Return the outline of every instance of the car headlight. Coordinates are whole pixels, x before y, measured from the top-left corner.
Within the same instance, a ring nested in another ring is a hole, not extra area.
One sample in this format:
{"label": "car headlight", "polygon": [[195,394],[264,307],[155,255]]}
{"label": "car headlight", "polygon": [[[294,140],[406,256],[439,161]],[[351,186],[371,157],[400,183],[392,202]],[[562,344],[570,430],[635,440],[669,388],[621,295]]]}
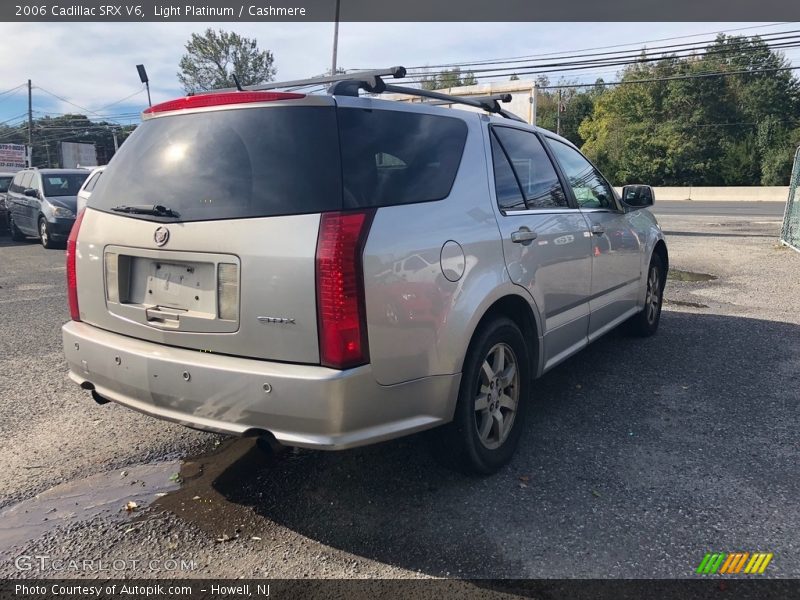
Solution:
{"label": "car headlight", "polygon": [[74,213],[70,210],[64,207],[54,206],[53,209],[53,215],[58,218],[74,218]]}

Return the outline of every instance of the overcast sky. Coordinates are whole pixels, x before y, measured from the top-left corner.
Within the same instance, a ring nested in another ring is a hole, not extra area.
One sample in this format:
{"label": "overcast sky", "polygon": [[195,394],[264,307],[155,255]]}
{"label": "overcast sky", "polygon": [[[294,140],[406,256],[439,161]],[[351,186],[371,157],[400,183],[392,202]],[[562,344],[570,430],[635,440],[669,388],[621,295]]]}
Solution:
{"label": "overcast sky", "polygon": [[[136,117],[118,117],[126,113],[139,113],[146,105],[146,94],[141,89],[135,65],[143,62],[149,73],[153,103],[183,95],[176,76],[184,45],[192,32],[203,32],[207,26],[220,27],[257,39],[261,48],[273,51],[279,79],[293,79],[319,74],[330,67],[333,27],[332,23],[233,23],[28,23],[22,24],[0,23],[0,35],[5,49],[0,56],[0,93],[31,79],[35,87],[33,102],[35,116],[68,112],[85,112],[36,88],[43,88],[74,104],[125,123],[139,121]],[[346,68],[376,68],[396,65],[413,66],[559,52],[729,30],[749,35],[791,29],[791,25],[750,28],[759,23],[444,23],[341,23],[339,43],[339,66]],[[16,123],[27,110],[26,89],[0,96],[0,122]],[[612,81],[614,69],[584,75],[584,80],[592,81],[599,75]],[[800,63],[800,50],[789,50],[786,56],[796,64]],[[702,38],[685,38],[677,42],[692,42]],[[132,94],[137,94],[128,100],[117,102]],[[566,73],[572,80],[579,75]]]}

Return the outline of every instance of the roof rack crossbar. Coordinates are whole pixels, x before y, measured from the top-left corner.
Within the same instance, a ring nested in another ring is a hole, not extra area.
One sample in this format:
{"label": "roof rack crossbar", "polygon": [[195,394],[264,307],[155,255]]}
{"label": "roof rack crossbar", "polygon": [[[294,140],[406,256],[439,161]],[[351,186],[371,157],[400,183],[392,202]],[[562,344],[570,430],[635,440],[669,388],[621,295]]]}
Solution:
{"label": "roof rack crossbar", "polygon": [[254,91],[271,90],[292,87],[296,88],[352,80],[367,81],[371,79],[375,80],[385,76],[399,79],[406,76],[406,69],[401,66],[396,66],[385,69],[355,72],[347,74],[341,73],[336,75],[315,77],[311,78],[279,82],[270,82],[249,86],[221,88],[197,92],[194,95],[240,91]]}
{"label": "roof rack crossbar", "polygon": [[[509,103],[513,96],[509,93],[498,94],[477,96],[452,96],[455,98],[466,98],[478,101],[484,103],[500,102],[505,103]],[[456,101],[452,100],[437,100],[426,104],[437,106],[452,104]]]}
{"label": "roof rack crossbar", "polygon": [[[497,94],[498,97],[488,96],[476,97],[456,96],[434,91],[387,84],[384,88],[387,92],[417,96],[425,98],[430,98],[438,101],[442,104],[461,104],[474,107],[479,108],[488,112],[498,114],[506,118],[522,122],[526,122],[516,115],[505,110],[500,107],[499,101],[506,102],[510,101],[511,94]],[[500,98],[508,96],[508,99]]]}

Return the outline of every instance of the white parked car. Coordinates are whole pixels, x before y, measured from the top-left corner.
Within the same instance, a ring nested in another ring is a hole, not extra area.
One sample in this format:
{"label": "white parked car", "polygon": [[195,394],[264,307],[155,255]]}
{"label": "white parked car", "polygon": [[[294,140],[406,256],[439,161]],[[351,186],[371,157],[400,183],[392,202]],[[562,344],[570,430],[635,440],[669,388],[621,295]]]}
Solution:
{"label": "white parked car", "polygon": [[77,213],[86,208],[87,202],[92,193],[92,191],[97,183],[106,167],[104,165],[93,169],[81,188],[77,195]]}

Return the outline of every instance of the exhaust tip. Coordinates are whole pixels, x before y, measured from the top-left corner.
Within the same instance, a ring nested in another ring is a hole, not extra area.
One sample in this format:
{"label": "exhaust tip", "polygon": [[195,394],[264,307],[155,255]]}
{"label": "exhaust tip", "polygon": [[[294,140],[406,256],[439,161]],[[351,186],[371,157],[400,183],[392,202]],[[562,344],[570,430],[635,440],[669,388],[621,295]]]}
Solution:
{"label": "exhaust tip", "polygon": [[101,396],[98,392],[93,389],[92,390],[92,397],[97,404],[102,405],[106,404],[110,402],[111,401]]}
{"label": "exhaust tip", "polygon": [[94,384],[90,381],[84,381],[81,385],[82,388],[86,390],[94,390]]}

